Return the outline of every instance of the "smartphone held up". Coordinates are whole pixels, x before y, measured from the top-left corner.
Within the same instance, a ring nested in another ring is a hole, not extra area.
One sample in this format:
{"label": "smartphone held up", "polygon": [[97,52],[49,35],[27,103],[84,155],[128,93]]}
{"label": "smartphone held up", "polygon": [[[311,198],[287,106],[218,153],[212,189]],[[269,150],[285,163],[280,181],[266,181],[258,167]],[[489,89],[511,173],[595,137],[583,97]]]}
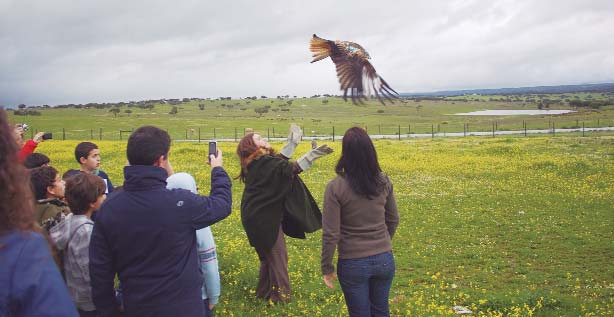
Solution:
{"label": "smartphone held up", "polygon": [[216,157],[217,157],[217,141],[210,141],[208,144],[208,156],[207,156],[210,163],[210,156],[213,155]]}

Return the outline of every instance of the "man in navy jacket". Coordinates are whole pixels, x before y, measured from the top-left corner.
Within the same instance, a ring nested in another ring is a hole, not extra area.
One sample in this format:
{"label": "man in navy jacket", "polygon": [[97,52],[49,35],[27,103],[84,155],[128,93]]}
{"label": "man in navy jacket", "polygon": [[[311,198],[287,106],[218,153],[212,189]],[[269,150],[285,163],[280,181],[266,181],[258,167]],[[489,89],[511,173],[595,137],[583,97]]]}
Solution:
{"label": "man in navy jacket", "polygon": [[173,172],[169,160],[170,138],[167,132],[152,126],[144,126],[133,132],[128,141],[127,155],[130,165],[124,168],[124,189],[111,195],[101,206],[94,226],[90,244],[90,271],[93,299],[99,316],[114,316],[118,313],[113,289],[116,272],[122,283],[125,316],[204,316],[204,307],[201,298],[202,275],[198,266],[195,231],[215,223],[227,217],[231,211],[231,180],[222,167],[222,153],[218,150],[217,156],[211,155],[211,189],[209,197],[201,196],[182,189],[166,190],[166,179]]}

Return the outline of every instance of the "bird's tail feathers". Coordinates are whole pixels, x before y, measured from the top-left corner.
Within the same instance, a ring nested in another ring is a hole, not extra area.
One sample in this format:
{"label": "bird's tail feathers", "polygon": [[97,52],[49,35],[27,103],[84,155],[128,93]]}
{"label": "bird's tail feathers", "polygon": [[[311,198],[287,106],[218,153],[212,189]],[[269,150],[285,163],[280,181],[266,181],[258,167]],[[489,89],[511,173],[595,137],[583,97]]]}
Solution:
{"label": "bird's tail feathers", "polygon": [[318,37],[314,34],[310,42],[310,50],[313,54],[314,59],[310,62],[312,63],[321,60],[330,56],[331,52],[330,41],[323,39]]}

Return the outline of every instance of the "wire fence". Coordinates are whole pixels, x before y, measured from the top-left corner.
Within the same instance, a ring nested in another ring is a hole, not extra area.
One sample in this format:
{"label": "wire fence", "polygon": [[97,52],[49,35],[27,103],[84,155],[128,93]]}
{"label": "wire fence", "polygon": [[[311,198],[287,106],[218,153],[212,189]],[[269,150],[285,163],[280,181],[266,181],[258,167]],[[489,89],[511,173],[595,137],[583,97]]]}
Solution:
{"label": "wire fence", "polygon": [[[478,136],[517,135],[539,134],[580,133],[585,136],[591,133],[614,130],[614,120],[597,120],[588,121],[560,121],[550,120],[541,122],[535,121],[525,121],[513,123],[494,121],[489,125],[482,123],[408,123],[404,125],[380,124],[362,126],[372,138],[381,139],[400,139],[416,137],[455,137]],[[272,140],[284,140],[289,130],[278,127],[240,127],[230,128],[192,127],[183,129],[166,129],[172,140],[198,142],[210,140],[238,141],[241,137],[250,132],[255,132]],[[62,128],[44,132],[53,132],[53,138],[57,140],[112,140],[125,141],[136,128],[126,128],[113,130],[100,128],[80,129],[72,129]],[[302,125],[304,139],[339,139],[351,125],[312,126]],[[30,136],[33,137],[37,130],[30,130]]]}

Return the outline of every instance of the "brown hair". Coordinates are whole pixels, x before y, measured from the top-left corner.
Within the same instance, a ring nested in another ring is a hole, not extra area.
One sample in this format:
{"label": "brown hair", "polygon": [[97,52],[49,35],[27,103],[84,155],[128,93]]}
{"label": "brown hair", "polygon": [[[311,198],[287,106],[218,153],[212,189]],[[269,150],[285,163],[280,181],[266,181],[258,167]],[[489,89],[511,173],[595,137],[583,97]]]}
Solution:
{"label": "brown hair", "polygon": [[103,180],[99,176],[88,173],[81,173],[67,179],[66,184],[65,196],[72,213],[76,215],[81,215],[86,213],[89,209],[91,204],[96,202],[99,197],[105,194],[106,186]]}
{"label": "brown hair", "polygon": [[76,146],[75,151],[75,158],[80,165],[81,163],[80,158],[82,157],[86,159],[88,158],[91,151],[95,149],[99,149],[97,145],[91,142],[81,142]]}
{"label": "brown hair", "polygon": [[275,151],[272,149],[264,149],[259,147],[254,141],[253,137],[255,133],[247,133],[239,142],[236,152],[239,158],[240,162],[241,170],[239,175],[234,179],[240,179],[240,181],[244,182],[247,175],[247,166],[255,159],[263,155],[269,154],[270,155],[275,155]]}
{"label": "brown hair", "polygon": [[58,171],[54,167],[48,166],[41,166],[41,167],[30,169],[30,181],[32,190],[35,196],[35,200],[47,199],[47,189],[54,186],[56,176],[58,175]]}
{"label": "brown hair", "polygon": [[29,184],[29,177],[25,167],[18,163],[18,145],[15,141],[14,136],[14,127],[8,124],[8,118],[5,110],[0,107],[0,189],[0,202],[0,235],[3,235],[13,230],[32,231],[40,231],[34,220],[34,199]]}

